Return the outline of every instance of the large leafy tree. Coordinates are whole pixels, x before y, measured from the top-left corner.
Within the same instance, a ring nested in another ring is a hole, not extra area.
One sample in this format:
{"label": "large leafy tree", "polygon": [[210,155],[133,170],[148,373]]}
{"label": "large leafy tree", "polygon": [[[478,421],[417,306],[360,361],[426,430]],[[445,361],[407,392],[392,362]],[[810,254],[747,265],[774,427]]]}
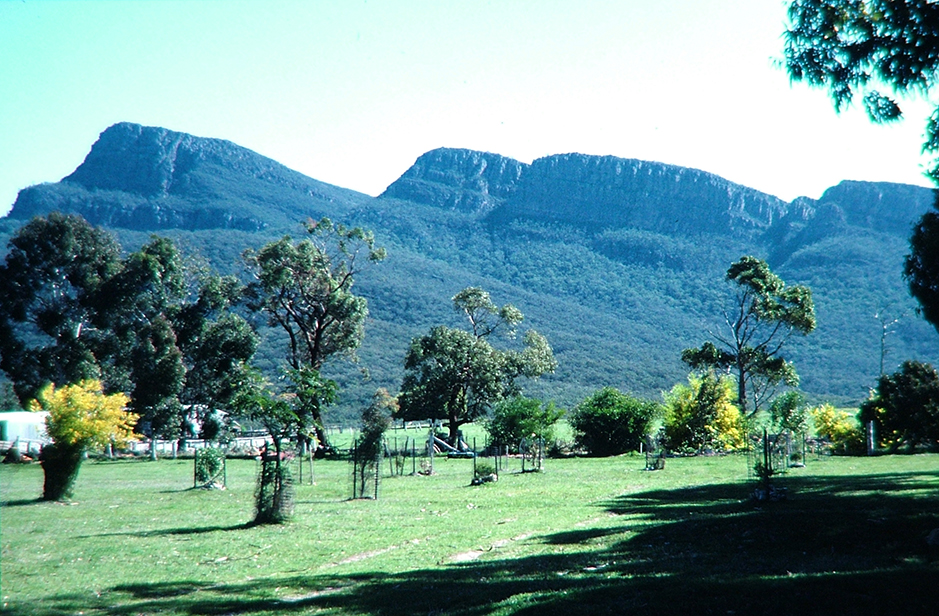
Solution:
{"label": "large leafy tree", "polygon": [[816,325],[814,306],[810,289],[800,285],[787,287],[781,278],[772,272],[766,262],[753,256],[745,256],[729,267],[725,279],[733,285],[734,290],[723,312],[724,328],[711,334],[713,341],[706,342],[699,348],[684,349],[682,359],[694,369],[724,371],[734,374],[737,380],[737,405],[741,412],[752,417],[760,410],[761,405],[777,386],[783,383],[792,386],[798,385],[798,376],[794,368],[781,353],[784,344],[795,333],[805,335],[813,331]]}
{"label": "large leafy tree", "polygon": [[861,405],[860,419],[864,422],[874,421],[878,441],[894,452],[904,443],[911,452],[919,445],[935,446],[939,441],[939,374],[931,365],[914,361],[905,361],[895,373],[881,376],[871,398]]}
{"label": "large leafy tree", "polygon": [[939,211],[931,211],[924,214],[915,226],[910,239],[911,252],[906,258],[904,274],[908,281],[911,294],[919,301],[924,318],[939,331]]}
{"label": "large leafy tree", "polygon": [[517,381],[520,377],[536,378],[555,369],[557,364],[547,340],[535,330],[529,330],[524,337],[524,349],[499,350],[492,346],[489,339],[498,331],[514,337],[516,327],[523,319],[522,313],[512,305],[497,306],[486,291],[477,287],[468,287],[452,298],[454,310],[466,315],[471,331],[443,326],[433,327],[428,334],[413,339],[405,357],[405,370],[396,417],[407,420],[436,419],[447,421],[450,441],[455,444],[460,426],[485,415],[493,404],[520,391]]}
{"label": "large leafy tree", "polygon": [[52,213],[45,217],[35,218],[19,229],[9,243],[9,250],[0,271],[0,366],[14,384],[16,393],[23,402],[35,398],[40,388],[49,382],[70,383],[101,377],[100,360],[110,353],[108,342],[111,332],[94,327],[101,289],[121,268],[120,247],[109,234],[90,225],[79,216]]}
{"label": "large leafy tree", "polygon": [[[861,97],[866,114],[873,122],[887,122],[901,119],[902,111],[898,99],[906,95],[927,95],[933,90],[939,76],[939,4],[931,0],[794,0],[788,7],[789,24],[785,36],[785,65],[792,79],[828,90],[835,108],[840,111],[852,103],[856,96]],[[930,211],[925,214],[915,228],[911,240],[911,252],[906,261],[905,272],[912,293],[921,304],[925,318],[939,329],[939,211]],[[939,181],[939,105],[936,105],[925,127],[923,152],[933,157],[928,174],[934,182]]]}
{"label": "large leafy tree", "polygon": [[180,401],[210,415],[217,409],[224,409],[229,406],[242,369],[253,357],[260,340],[256,332],[243,317],[233,311],[239,304],[244,288],[233,276],[221,277],[206,268],[196,268],[194,279],[189,285],[196,288],[194,300],[185,302],[174,309],[172,318],[177,344],[182,353],[186,371],[186,382],[180,394]]}
{"label": "large leafy tree", "polygon": [[[87,223],[83,218],[54,213],[28,222],[10,239],[8,255],[0,269],[0,366],[14,384],[21,400],[31,399],[48,383],[75,383],[88,379],[99,379],[106,393],[123,392],[131,396],[131,408],[143,417],[151,435],[174,437],[181,427],[180,397],[190,404],[222,404],[229,396],[236,369],[252,355],[258,340],[242,318],[224,312],[241,293],[234,279],[221,279],[208,272],[196,277],[171,240],[155,236],[139,250],[122,259],[120,247],[110,234]],[[193,377],[188,395],[184,388],[187,375]]]}
{"label": "large leafy tree", "polygon": [[[789,24],[785,34],[785,65],[792,79],[828,89],[835,108],[839,111],[849,106],[858,95],[869,118],[876,123],[898,120],[903,113],[895,95],[924,94],[934,86],[939,70],[939,5],[931,0],[795,0],[788,7]],[[939,154],[939,105],[927,123],[924,151],[933,155]],[[929,175],[939,179],[939,165],[934,165]]]}
{"label": "large leafy tree", "polygon": [[[307,237],[299,241],[286,237],[266,245],[256,252],[246,251],[245,259],[254,278],[247,290],[250,308],[267,316],[268,324],[283,331],[287,338],[286,362],[288,369],[298,373],[304,370],[318,372],[329,358],[339,355],[353,355],[364,337],[364,325],[368,312],[366,299],[352,293],[354,278],[366,264],[379,262],[385,258],[385,249],[375,247],[373,234],[360,228],[348,228],[324,218],[306,225]],[[313,424],[320,446],[329,447],[319,408],[311,408]]]}
{"label": "large leafy tree", "polygon": [[181,352],[176,343],[176,336],[171,318],[175,308],[184,298],[185,289],[182,259],[172,240],[155,236],[150,242],[126,258],[120,270],[104,284],[98,297],[96,321],[99,328],[111,330],[113,366],[109,386],[115,389],[119,388],[131,394],[131,409],[150,425],[151,436],[176,437],[180,427],[180,409],[178,396],[182,390],[186,371]]}

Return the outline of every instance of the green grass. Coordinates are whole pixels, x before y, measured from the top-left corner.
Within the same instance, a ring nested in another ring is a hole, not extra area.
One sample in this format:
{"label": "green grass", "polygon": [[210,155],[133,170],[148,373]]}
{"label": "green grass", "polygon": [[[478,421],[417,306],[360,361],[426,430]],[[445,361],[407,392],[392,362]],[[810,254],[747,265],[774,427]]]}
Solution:
{"label": "green grass", "polygon": [[85,462],[71,504],[39,502],[43,474],[38,465],[0,467],[3,613],[15,616],[170,614],[403,614],[616,613],[650,608],[655,614],[934,613],[939,577],[939,552],[924,540],[939,523],[939,455],[809,459],[806,469],[794,469],[779,480],[790,490],[787,501],[757,506],[748,500],[745,457],[670,458],[663,471],[645,472],[643,457],[548,460],[545,473],[520,474],[518,462],[494,484],[469,488],[473,461],[437,458],[434,477],[384,477],[378,501],[351,501],[350,465],[342,461],[316,461],[316,485],[298,485],[295,517],[287,525],[251,528],[256,461],[229,460],[227,491],[192,490],[192,460]]}

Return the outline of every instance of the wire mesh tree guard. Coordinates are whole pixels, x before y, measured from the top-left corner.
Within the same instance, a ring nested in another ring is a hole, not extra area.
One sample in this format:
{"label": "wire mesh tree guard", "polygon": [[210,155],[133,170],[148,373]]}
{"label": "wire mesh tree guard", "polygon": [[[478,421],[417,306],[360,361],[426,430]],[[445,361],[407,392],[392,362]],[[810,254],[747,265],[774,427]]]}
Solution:
{"label": "wire mesh tree guard", "polygon": [[224,449],[210,447],[208,448],[196,448],[194,454],[193,479],[193,488],[202,487],[208,489],[225,489],[227,485],[227,459]]}
{"label": "wire mesh tree guard", "polygon": [[350,459],[352,466],[352,499],[378,499],[381,474],[381,466],[384,447],[381,442],[375,443],[370,440],[359,438],[354,442],[350,452]]}
{"label": "wire mesh tree guard", "polygon": [[520,441],[518,449],[522,460],[522,472],[541,472],[544,470],[545,448],[544,438],[533,436],[524,438]]}

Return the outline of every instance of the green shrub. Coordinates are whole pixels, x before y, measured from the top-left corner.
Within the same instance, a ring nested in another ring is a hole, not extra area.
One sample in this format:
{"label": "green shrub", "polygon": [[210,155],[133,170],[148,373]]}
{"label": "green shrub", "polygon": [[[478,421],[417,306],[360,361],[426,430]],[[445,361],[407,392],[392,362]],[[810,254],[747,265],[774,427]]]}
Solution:
{"label": "green shrub", "polygon": [[484,461],[477,461],[475,465],[474,472],[475,478],[485,477],[496,474],[496,468],[492,463]]}
{"label": "green shrub", "polygon": [[564,411],[556,408],[553,402],[544,403],[540,400],[518,396],[500,402],[494,409],[492,418],[487,421],[485,426],[489,434],[489,446],[509,446],[515,449],[523,438],[534,436],[543,439],[547,443],[554,442],[554,424],[563,416]]}
{"label": "green shrub", "polygon": [[916,361],[905,361],[894,374],[880,376],[877,386],[870,398],[861,405],[860,419],[863,423],[873,421],[879,444],[888,448],[892,454],[902,445],[906,445],[910,453],[922,444],[933,449],[939,442],[939,373],[929,364]]}
{"label": "green shrub", "polygon": [[598,391],[583,401],[574,411],[571,421],[577,443],[593,456],[608,456],[638,450],[644,436],[649,430],[652,424],[662,413],[662,405],[625,394],[612,387],[607,387]]}

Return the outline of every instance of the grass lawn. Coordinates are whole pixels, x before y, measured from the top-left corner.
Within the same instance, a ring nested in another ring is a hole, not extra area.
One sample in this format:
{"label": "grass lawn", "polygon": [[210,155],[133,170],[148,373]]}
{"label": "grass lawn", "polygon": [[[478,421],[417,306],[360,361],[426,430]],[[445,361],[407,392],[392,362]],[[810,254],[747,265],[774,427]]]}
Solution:
{"label": "grass lawn", "polygon": [[472,461],[437,458],[434,476],[384,477],[378,501],[351,501],[351,468],[346,461],[317,461],[314,485],[298,485],[294,519],[282,526],[251,527],[256,461],[229,460],[227,491],[192,490],[192,460],[85,462],[71,504],[39,502],[43,473],[38,465],[0,466],[2,611],[6,615],[257,614],[619,614],[640,609],[656,614],[931,614],[939,612],[939,547],[927,545],[926,536],[939,525],[939,455],[809,459],[807,468],[793,470],[779,480],[790,495],[784,502],[758,505],[749,500],[745,457],[670,458],[663,471],[645,472],[643,457],[548,460],[545,473],[520,474],[518,462],[494,484],[470,488]]}

